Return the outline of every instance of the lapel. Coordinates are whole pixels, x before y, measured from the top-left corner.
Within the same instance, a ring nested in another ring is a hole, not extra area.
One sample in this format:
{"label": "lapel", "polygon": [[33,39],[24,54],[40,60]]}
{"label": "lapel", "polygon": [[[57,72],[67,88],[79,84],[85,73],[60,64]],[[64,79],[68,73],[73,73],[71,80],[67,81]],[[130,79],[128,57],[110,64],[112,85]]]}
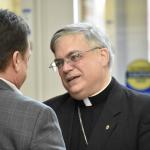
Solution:
{"label": "lapel", "polygon": [[87,150],[92,150],[90,149],[97,150],[106,150],[105,148],[110,136],[112,135],[116,128],[119,123],[119,119],[121,116],[122,104],[121,98],[122,100],[122,93],[120,89],[121,88],[119,84],[115,81],[112,89],[109,96],[108,97],[106,104],[101,114],[101,116],[99,116],[97,123],[95,127],[91,136]]}
{"label": "lapel", "polygon": [[[72,125],[73,121],[73,116],[75,108],[75,103],[74,101],[70,96],[62,106],[61,104],[60,110],[58,115],[59,119],[59,121],[62,131],[65,143],[66,143],[66,148],[69,149],[70,142],[71,138]],[[62,116],[63,113],[63,118]]]}

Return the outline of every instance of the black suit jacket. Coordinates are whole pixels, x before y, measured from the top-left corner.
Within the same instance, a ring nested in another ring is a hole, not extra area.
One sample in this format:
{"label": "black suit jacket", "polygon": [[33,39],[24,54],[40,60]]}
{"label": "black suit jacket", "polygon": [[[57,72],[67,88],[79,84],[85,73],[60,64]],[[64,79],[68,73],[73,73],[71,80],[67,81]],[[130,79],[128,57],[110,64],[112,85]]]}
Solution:
{"label": "black suit jacket", "polygon": [[[114,81],[113,86],[103,110],[100,116],[97,116],[97,123],[92,133],[87,150],[150,150],[150,96],[140,94],[132,91],[126,88],[121,85],[115,80]],[[66,145],[67,149],[69,150],[70,144],[71,135],[73,119],[74,110],[75,106],[74,99],[67,93],[65,94],[46,101],[44,103],[52,107],[55,111],[57,115],[62,131]]]}

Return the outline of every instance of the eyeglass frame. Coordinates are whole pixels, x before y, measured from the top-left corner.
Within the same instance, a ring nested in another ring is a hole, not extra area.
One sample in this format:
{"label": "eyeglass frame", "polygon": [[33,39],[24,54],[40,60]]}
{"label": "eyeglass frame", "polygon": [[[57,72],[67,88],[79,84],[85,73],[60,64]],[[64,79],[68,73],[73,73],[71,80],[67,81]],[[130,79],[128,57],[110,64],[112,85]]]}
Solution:
{"label": "eyeglass frame", "polygon": [[[81,59],[83,55],[80,54],[84,54],[84,53],[92,51],[98,49],[102,49],[102,47],[95,47],[88,50],[84,51],[77,50],[74,50],[67,55],[66,58],[58,58],[57,60],[57,58],[52,61],[49,67],[49,68],[54,70],[55,72],[57,68],[58,70],[62,68],[64,65],[66,61],[67,63],[72,64],[70,62],[74,63],[79,61],[80,59],[80,57]],[[74,59],[73,61],[73,53],[75,57],[76,52],[79,56],[80,55],[78,58],[78,60],[76,60]],[[57,64],[56,61],[61,61],[60,67],[55,64]],[[69,61],[66,60],[67,58],[68,60]]]}

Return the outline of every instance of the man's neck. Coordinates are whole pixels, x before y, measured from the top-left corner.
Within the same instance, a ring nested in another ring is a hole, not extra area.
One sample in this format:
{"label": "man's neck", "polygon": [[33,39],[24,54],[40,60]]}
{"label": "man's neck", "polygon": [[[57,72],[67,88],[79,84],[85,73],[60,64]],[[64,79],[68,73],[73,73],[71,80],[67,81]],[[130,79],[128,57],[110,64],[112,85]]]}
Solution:
{"label": "man's neck", "polygon": [[92,97],[97,95],[102,92],[102,91],[106,89],[106,87],[110,84],[112,77],[110,76],[105,84],[102,89],[101,89],[95,93],[88,97]]}
{"label": "man's neck", "polygon": [[16,85],[12,83],[12,82],[5,78],[0,76],[0,80],[4,81],[7,85],[17,92],[21,94],[22,94],[20,90],[15,86]]}

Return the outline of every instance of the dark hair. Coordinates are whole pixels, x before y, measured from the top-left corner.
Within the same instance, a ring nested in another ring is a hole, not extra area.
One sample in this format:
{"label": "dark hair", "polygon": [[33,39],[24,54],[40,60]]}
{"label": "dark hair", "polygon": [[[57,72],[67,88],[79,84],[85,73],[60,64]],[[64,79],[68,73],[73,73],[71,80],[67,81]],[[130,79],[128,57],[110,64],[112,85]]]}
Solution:
{"label": "dark hair", "polygon": [[97,27],[92,24],[88,23],[78,23],[74,24],[71,24],[67,25],[64,27],[55,32],[52,37],[50,44],[50,48],[54,54],[55,52],[55,48],[57,43],[56,41],[61,37],[65,36],[65,35],[82,33],[89,43],[95,43],[95,46],[97,46],[101,48],[107,48],[109,53],[110,58],[109,59],[109,67],[112,66],[113,58],[114,56],[112,48],[111,43],[105,34],[102,32]]}
{"label": "dark hair", "polygon": [[27,38],[30,32],[29,26],[28,25],[24,20],[24,19],[19,16],[18,16],[14,13],[5,9],[0,9],[0,70],[3,71],[7,66],[9,62],[10,58],[12,55],[16,50],[20,52],[23,55],[25,52],[28,46],[28,43]]}

